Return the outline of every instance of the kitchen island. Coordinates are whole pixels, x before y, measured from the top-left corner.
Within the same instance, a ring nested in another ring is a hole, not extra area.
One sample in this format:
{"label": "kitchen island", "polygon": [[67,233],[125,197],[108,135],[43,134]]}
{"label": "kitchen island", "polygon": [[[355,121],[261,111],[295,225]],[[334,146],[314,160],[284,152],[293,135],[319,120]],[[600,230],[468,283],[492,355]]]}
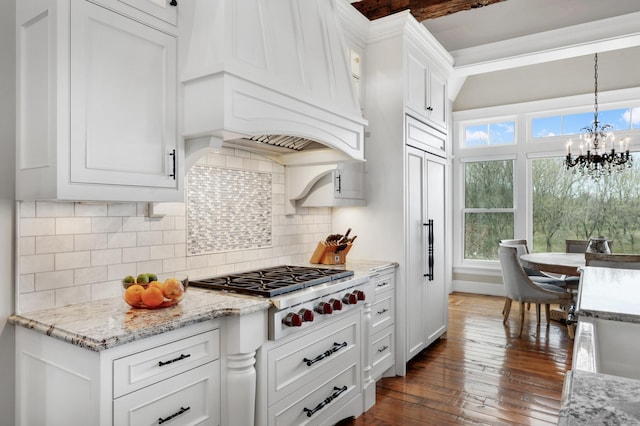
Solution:
{"label": "kitchen island", "polygon": [[576,310],[578,321],[574,346],[572,369],[565,378],[562,403],[558,424],[563,425],[601,424],[619,425],[640,424],[640,410],[638,406],[640,399],[640,371],[636,365],[640,339],[640,309],[637,303],[640,297],[640,288],[637,284],[640,279],[640,271],[624,269],[585,267],[582,274]]}

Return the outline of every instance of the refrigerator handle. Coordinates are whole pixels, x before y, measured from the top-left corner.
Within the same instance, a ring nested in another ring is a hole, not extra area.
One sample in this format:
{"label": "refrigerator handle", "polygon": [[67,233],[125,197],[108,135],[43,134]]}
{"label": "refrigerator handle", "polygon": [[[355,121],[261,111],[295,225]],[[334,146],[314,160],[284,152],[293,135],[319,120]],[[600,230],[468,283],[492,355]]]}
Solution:
{"label": "refrigerator handle", "polygon": [[427,226],[427,240],[428,242],[427,247],[428,269],[427,267],[428,272],[424,274],[424,277],[428,277],[428,281],[433,281],[434,277],[434,223],[433,219],[428,219],[427,223],[423,223],[423,226]]}

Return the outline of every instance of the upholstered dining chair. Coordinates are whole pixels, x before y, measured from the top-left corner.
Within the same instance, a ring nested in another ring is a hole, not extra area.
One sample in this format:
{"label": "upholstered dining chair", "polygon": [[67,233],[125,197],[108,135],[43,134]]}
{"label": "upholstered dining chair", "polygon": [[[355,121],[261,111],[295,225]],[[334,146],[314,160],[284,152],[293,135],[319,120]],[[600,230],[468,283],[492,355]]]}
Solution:
{"label": "upholstered dining chair", "polygon": [[568,253],[585,253],[587,246],[589,242],[588,240],[574,240],[568,239],[566,240],[565,241],[565,252]]}
{"label": "upholstered dining chair", "polygon": [[[562,278],[552,276],[540,271],[523,266],[523,268],[526,273],[534,282],[538,283],[553,284],[562,287],[566,286]],[[521,255],[530,253],[526,239],[502,239],[499,244],[510,247],[515,247],[517,250],[518,262]]]}
{"label": "upholstered dining chair", "polygon": [[590,266],[605,267],[623,269],[640,269],[640,255],[634,254],[613,254],[591,253],[585,253],[585,265]]}
{"label": "upholstered dining chair", "polygon": [[503,319],[503,324],[507,322],[512,301],[520,302],[519,323],[519,336],[521,336],[523,331],[525,307],[525,303],[532,303],[536,304],[537,324],[540,324],[540,305],[545,304],[545,313],[548,323],[550,319],[550,304],[557,304],[563,306],[570,305],[572,301],[572,295],[565,290],[556,286],[548,284],[535,284],[525,272],[520,263],[517,248],[506,246],[501,244],[498,249],[504,285],[509,308],[505,313]]}

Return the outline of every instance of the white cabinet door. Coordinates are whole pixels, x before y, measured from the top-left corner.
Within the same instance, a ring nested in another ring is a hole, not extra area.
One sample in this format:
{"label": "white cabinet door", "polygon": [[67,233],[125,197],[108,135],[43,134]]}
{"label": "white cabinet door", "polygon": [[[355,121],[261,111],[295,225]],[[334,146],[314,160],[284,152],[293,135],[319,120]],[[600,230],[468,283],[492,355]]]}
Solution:
{"label": "white cabinet door", "polygon": [[341,199],[347,199],[364,200],[365,196],[364,191],[364,163],[341,163],[335,171],[334,185],[335,197]]}
{"label": "white cabinet door", "polygon": [[427,322],[426,309],[427,291],[425,275],[427,271],[425,247],[425,199],[426,193],[424,185],[426,178],[426,174],[424,158],[424,152],[410,147],[407,154],[407,216],[408,220],[407,227],[407,256],[406,275],[407,325],[406,332],[408,359],[412,358],[427,346]]}
{"label": "white cabinet door", "polygon": [[445,246],[444,241],[445,219],[445,200],[444,196],[445,180],[445,160],[420,150],[408,146],[407,157],[407,185],[408,189],[407,216],[408,220],[407,251],[407,343],[408,359],[412,358],[446,331],[448,314],[448,308],[444,269],[445,265]]}
{"label": "white cabinet door", "polygon": [[427,114],[426,108],[428,87],[428,65],[423,57],[409,48],[407,55],[406,71],[407,75],[406,80],[406,107],[411,109],[422,118],[425,118]]}
{"label": "white cabinet door", "polygon": [[445,167],[444,160],[429,154],[425,154],[426,174],[427,179],[426,186],[428,192],[425,198],[426,204],[427,223],[430,223],[432,234],[430,239],[428,227],[426,238],[428,275],[426,283],[427,291],[426,311],[427,319],[427,344],[430,344],[446,331],[448,323],[448,296],[445,278],[445,242],[444,238],[445,232]]}
{"label": "white cabinet door", "polygon": [[408,48],[406,67],[406,90],[405,103],[409,113],[413,115],[432,126],[444,132],[447,132],[447,94],[446,92],[447,80],[445,76],[439,72],[437,68],[431,64],[427,56],[416,50]]}
{"label": "white cabinet door", "polygon": [[440,128],[441,131],[447,132],[447,118],[446,114],[447,108],[447,81],[445,76],[439,73],[432,67],[429,73],[429,93],[427,109],[428,113],[427,117],[431,125]]}
{"label": "white cabinet door", "polygon": [[177,165],[175,155],[177,136],[176,121],[177,113],[176,38],[89,2],[75,0],[72,4],[71,33],[71,114],[70,179],[71,183],[127,185],[162,188],[177,188]]}

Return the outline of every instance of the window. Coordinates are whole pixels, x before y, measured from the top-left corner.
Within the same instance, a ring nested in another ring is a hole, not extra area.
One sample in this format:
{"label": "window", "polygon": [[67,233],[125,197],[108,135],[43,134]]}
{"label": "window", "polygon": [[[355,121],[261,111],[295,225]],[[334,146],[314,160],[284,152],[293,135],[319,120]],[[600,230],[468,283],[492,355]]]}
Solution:
{"label": "window", "polygon": [[615,253],[640,253],[640,174],[640,155],[634,154],[633,170],[626,170],[621,173],[615,173],[598,181],[582,178],[577,174],[567,172],[562,174],[562,159],[558,158],[537,159],[532,161],[533,229],[533,251],[539,252],[556,251],[565,252],[565,239],[578,239],[587,240],[591,236],[605,236],[613,242],[612,248]]}
{"label": "window", "polygon": [[[593,124],[594,115],[592,111],[584,113],[557,115],[535,118],[531,120],[531,137],[536,139],[564,135],[582,134],[582,129]],[[632,107],[617,109],[601,110],[598,115],[598,119],[601,124],[607,124],[612,126],[612,130],[627,130],[640,128],[640,107]]]}
{"label": "window", "polygon": [[515,143],[515,123],[511,121],[486,124],[473,125],[465,127],[465,132],[464,147],[471,147],[493,145],[507,145]]}
{"label": "window", "polygon": [[513,160],[497,160],[495,161],[469,162],[464,164],[465,184],[464,213],[464,258],[476,260],[494,260],[498,258],[497,251],[497,244],[500,239],[508,239],[513,238],[514,230],[514,209]]}

